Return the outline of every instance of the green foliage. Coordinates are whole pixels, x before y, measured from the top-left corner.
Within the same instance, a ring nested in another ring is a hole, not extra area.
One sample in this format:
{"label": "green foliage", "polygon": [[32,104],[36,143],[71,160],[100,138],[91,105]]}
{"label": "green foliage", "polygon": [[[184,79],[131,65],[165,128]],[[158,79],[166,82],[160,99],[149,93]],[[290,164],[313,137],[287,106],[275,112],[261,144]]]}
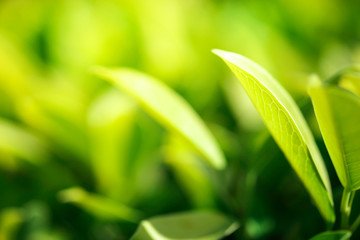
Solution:
{"label": "green foliage", "polygon": [[354,191],[360,188],[360,150],[358,144],[360,140],[360,127],[358,123],[360,122],[360,98],[347,90],[335,85],[324,84],[319,86],[313,86],[309,91],[314,107],[317,119],[319,123],[320,129],[338,176],[344,188]]}
{"label": "green foliage", "polygon": [[216,193],[212,182],[210,178],[210,174],[209,172],[201,161],[197,156],[195,152],[191,150],[191,146],[185,141],[181,138],[177,137],[171,134],[168,138],[166,146],[164,148],[164,153],[165,161],[173,170],[175,175],[178,180],[179,184],[183,187],[187,194],[189,199],[197,206],[201,208],[208,208],[216,206],[215,201],[215,197]]}
{"label": "green foliage", "polygon": [[3,240],[9,240],[14,239],[15,233],[17,232],[21,222],[22,222],[24,217],[22,212],[21,209],[9,208],[8,209],[4,209],[0,214],[0,239]]}
{"label": "green foliage", "polygon": [[350,239],[351,235],[351,231],[341,230],[339,231],[330,231],[322,233],[319,234],[311,238],[310,240],[346,240]]}
{"label": "green foliage", "polygon": [[242,56],[232,53],[218,50],[214,50],[214,53],[220,56],[229,66],[245,89],[247,93],[256,107],[272,135],[301,179],[315,201],[318,208],[325,219],[332,224],[335,220],[335,217],[330,183],[326,169],[321,156],[305,120],[299,109],[289,94],[278,83],[274,78],[258,65]]}
{"label": "green foliage", "polygon": [[195,212],[180,213],[169,215],[155,217],[147,220],[142,221],[136,233],[131,239],[134,240],[149,240],[153,239],[164,240],[172,240],[189,239],[198,240],[202,239],[210,240],[214,240],[222,238],[230,234],[238,228],[238,223],[231,219],[217,212],[209,211],[201,211]]}
{"label": "green foliage", "polygon": [[224,156],[216,141],[202,120],[186,101],[161,82],[146,75],[129,69],[111,70],[99,68],[95,71],[98,75],[112,82],[132,96],[156,119],[165,126],[186,138],[204,157],[210,164],[216,168],[221,169],[225,168],[226,162]]}
{"label": "green foliage", "polygon": [[0,139],[0,151],[2,154],[3,158],[1,162],[4,167],[12,168],[16,168],[17,162],[13,160],[17,158],[26,160],[31,163],[37,165],[42,164],[46,161],[47,157],[46,146],[44,142],[35,135],[22,127],[16,125],[4,119],[0,119],[0,135],[8,137]]}
{"label": "green foliage", "polygon": [[141,218],[141,214],[136,210],[119,203],[103,197],[94,194],[90,194],[84,190],[78,187],[74,187],[69,189],[64,190],[59,193],[59,199],[63,202],[76,204],[98,217],[110,220],[115,220],[119,219],[134,222],[138,222]]}
{"label": "green foliage", "polygon": [[[323,0],[280,1],[186,0],[65,0],[57,1],[35,0],[0,0],[0,240],[63,240],[82,239],[105,240],[128,240],[136,233],[136,239],[247,239],[309,239],[320,232],[318,238],[347,238],[360,239],[359,170],[359,109],[360,83],[359,67],[348,67],[360,62],[360,23],[358,19],[360,5],[359,1]],[[247,57],[248,61],[232,53],[220,53],[238,60],[230,65],[241,78],[237,79],[211,52],[213,48],[228,49]],[[325,80],[308,90],[309,84],[316,75]],[[271,77],[263,68],[268,70],[275,78]]]}
{"label": "green foliage", "polygon": [[137,107],[133,101],[123,94],[112,89],[100,95],[92,104],[89,110],[88,118],[91,146],[92,166],[96,175],[99,191],[115,199],[127,201],[131,198],[131,192],[124,190],[129,186],[129,182],[126,178],[128,170],[130,141],[136,113]]}

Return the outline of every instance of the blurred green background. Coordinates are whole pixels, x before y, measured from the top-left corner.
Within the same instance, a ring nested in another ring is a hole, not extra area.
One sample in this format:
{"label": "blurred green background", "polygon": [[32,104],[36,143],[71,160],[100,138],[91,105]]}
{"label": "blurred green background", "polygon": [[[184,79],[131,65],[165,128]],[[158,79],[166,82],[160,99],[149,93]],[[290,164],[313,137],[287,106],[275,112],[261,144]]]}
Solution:
{"label": "blurred green background", "polygon": [[[310,74],[317,73],[323,78],[327,78],[345,66],[360,62],[360,1],[326,0],[276,1],[195,0],[0,0],[0,239],[58,240],[73,239],[130,239],[140,220],[157,215],[194,209],[217,209],[239,220],[242,227],[228,239],[305,239],[325,229],[325,225],[305,190],[273,141],[241,88],[225,65],[211,53],[211,49],[218,48],[239,53],[248,57],[265,67],[278,79],[298,102],[315,133],[322,153],[326,153],[308,98],[306,89]],[[217,173],[200,162],[197,155],[182,140],[167,132],[126,95],[104,81],[93,76],[91,70],[96,65],[115,67],[130,67],[158,78],[183,96],[205,121],[225,152],[229,164],[225,171]],[[331,177],[336,205],[342,190],[328,157],[324,155]]]}

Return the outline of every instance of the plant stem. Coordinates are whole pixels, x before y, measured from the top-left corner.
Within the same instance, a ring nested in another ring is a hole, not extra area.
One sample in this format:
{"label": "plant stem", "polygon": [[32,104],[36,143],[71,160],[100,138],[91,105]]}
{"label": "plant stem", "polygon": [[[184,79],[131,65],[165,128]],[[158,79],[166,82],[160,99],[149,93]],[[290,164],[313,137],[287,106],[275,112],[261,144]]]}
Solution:
{"label": "plant stem", "polygon": [[349,220],[351,209],[352,201],[354,196],[354,192],[349,189],[345,188],[343,192],[340,209],[341,215],[341,228],[347,228],[349,225]]}

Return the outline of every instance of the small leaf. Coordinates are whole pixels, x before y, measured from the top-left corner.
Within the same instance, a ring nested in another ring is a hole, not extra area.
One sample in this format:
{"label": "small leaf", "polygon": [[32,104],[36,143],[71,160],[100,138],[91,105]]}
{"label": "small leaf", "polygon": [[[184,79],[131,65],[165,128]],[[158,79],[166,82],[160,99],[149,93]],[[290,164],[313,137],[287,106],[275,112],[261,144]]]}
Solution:
{"label": "small leaf", "polygon": [[335,85],[323,85],[321,86],[314,86],[310,88],[309,93],[311,97],[321,132],[338,176],[343,186],[348,189],[353,191],[360,188],[360,150],[359,146],[360,138],[360,97],[346,90]]}
{"label": "small leaf", "polygon": [[346,240],[350,239],[351,235],[351,232],[346,230],[342,230],[338,231],[330,231],[321,233],[311,238],[310,240]]}
{"label": "small leaf", "polygon": [[334,222],[335,218],[330,182],[328,176],[323,160],[317,147],[312,134],[301,112],[295,102],[284,88],[265,70],[257,64],[246,58],[237,54],[220,50],[214,50],[214,53],[221,57],[228,65],[235,74],[247,93],[260,114],[271,134],[304,184],[306,188],[310,193],[323,217],[329,222]]}
{"label": "small leaf", "polygon": [[77,187],[73,187],[59,192],[59,198],[62,202],[66,202],[75,204],[84,209],[95,216],[103,219],[112,220],[126,220],[132,222],[137,222],[140,220],[141,216],[140,212],[127,206],[120,203],[104,197],[94,194],[89,193],[81,188]]}
{"label": "small leaf", "polygon": [[132,240],[144,240],[148,239],[165,240],[179,240],[183,239],[200,240],[215,240],[220,239],[232,233],[238,228],[238,224],[231,219],[217,212],[211,211],[202,211],[200,212],[191,212],[168,215],[151,218],[147,220],[142,221],[136,233],[132,238]]}
{"label": "small leaf", "polygon": [[184,99],[171,89],[161,82],[151,77],[136,71],[128,69],[111,70],[104,68],[98,68],[96,72],[98,76],[102,77],[112,82],[133,97],[157,120],[166,127],[180,134],[188,140],[205,158],[213,166],[218,169],[223,169],[227,163],[213,136],[205,124],[198,115]]}

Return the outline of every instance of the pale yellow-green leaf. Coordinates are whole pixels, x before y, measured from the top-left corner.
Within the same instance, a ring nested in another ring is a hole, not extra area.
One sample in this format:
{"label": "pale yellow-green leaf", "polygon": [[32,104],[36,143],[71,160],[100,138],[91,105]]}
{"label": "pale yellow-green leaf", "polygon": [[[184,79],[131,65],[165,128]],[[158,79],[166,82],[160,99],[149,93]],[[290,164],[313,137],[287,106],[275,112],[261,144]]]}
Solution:
{"label": "pale yellow-green leaf", "polygon": [[104,68],[97,68],[97,75],[110,81],[136,99],[148,112],[151,115],[167,128],[178,133],[187,139],[204,157],[212,166],[218,169],[224,168],[226,164],[225,158],[216,141],[211,133],[199,116],[183,98],[163,83],[149,76],[131,69],[124,69],[112,70]]}
{"label": "pale yellow-green leaf", "polygon": [[324,219],[329,222],[334,222],[335,218],[330,182],[328,176],[323,160],[317,147],[311,132],[305,120],[298,107],[292,98],[284,88],[265,70],[257,64],[246,58],[237,54],[220,50],[214,50],[214,53],[221,57],[228,65],[235,74],[247,93],[260,114],[270,132],[310,194]]}
{"label": "pale yellow-green leaf", "polygon": [[124,220],[132,222],[138,222],[141,218],[141,214],[140,212],[125,205],[117,201],[111,200],[111,199],[94,194],[90,193],[79,187],[73,187],[62,191],[58,193],[59,198],[62,202],[74,204],[82,208],[96,217],[104,219],[113,221],[120,220]]}
{"label": "pale yellow-green leaf", "polygon": [[309,91],[314,107],[317,119],[326,145],[338,176],[343,186],[350,190],[356,190],[360,188],[360,149],[359,145],[360,139],[360,97],[346,90],[335,85],[325,85],[321,86],[312,86]]}

